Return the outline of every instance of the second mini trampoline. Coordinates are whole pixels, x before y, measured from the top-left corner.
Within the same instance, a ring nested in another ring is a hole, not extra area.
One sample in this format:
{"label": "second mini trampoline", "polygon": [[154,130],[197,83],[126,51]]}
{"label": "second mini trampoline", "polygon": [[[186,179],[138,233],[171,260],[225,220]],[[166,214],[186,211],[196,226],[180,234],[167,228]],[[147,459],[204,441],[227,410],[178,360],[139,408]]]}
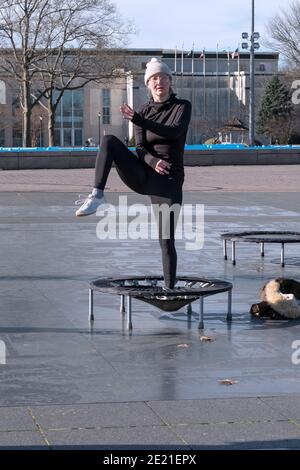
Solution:
{"label": "second mini trampoline", "polygon": [[224,259],[227,260],[227,241],[231,242],[232,265],[236,265],[236,242],[253,243],[260,244],[260,248],[261,256],[264,257],[265,253],[265,244],[268,243],[276,244],[281,244],[281,266],[284,267],[285,265],[285,244],[292,243],[300,243],[300,232],[284,231],[246,231],[242,232],[229,232],[221,234],[221,238],[223,239],[223,249]]}

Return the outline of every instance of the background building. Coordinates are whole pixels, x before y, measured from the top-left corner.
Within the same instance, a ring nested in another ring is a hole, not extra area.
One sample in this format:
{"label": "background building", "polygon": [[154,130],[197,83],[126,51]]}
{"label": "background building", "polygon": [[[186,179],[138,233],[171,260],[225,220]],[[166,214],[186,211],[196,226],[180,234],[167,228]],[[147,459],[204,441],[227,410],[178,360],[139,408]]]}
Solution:
{"label": "background building", "polygon": [[[158,57],[168,64],[173,72],[173,87],[178,96],[191,100],[193,112],[187,140],[188,144],[196,144],[218,135],[218,130],[232,119],[237,118],[248,125],[250,52],[212,51],[180,51],[157,49],[126,49],[121,52],[124,57],[124,69],[121,77],[109,82],[99,84],[91,82],[82,89],[66,91],[56,112],[55,135],[55,146],[84,146],[88,138],[92,138],[96,145],[104,134],[114,134],[124,141],[132,142],[133,131],[132,126],[122,119],[119,108],[123,102],[128,102],[136,109],[147,100],[147,90],[144,84],[145,64],[153,57]],[[21,146],[22,129],[18,97],[19,89],[10,77],[1,77],[5,85],[5,96],[0,105],[0,146]],[[272,75],[278,73],[278,64],[279,54],[272,52],[255,53],[255,114],[259,112],[260,103],[266,84]],[[47,117],[42,106],[37,105],[33,117],[33,126],[34,140],[37,146],[42,145],[47,146]]]}

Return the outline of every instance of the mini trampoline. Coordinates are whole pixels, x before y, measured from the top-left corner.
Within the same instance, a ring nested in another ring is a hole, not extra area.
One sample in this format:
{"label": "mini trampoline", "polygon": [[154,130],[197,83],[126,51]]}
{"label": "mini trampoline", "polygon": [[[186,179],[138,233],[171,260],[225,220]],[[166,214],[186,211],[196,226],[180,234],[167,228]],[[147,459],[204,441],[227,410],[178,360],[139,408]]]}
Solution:
{"label": "mini trampoline", "polygon": [[236,242],[259,243],[261,256],[264,257],[265,253],[264,247],[265,243],[277,243],[281,244],[281,266],[284,267],[285,265],[285,250],[285,244],[290,243],[300,243],[300,232],[284,231],[249,231],[247,232],[230,232],[222,234],[220,235],[223,240],[223,249],[224,259],[227,260],[227,241],[231,241],[232,264],[235,265],[236,263],[236,247],[235,249]]}
{"label": "mini trampoline", "polygon": [[184,276],[178,277],[175,288],[166,290],[164,288],[164,281],[162,276],[137,276],[131,277],[98,278],[90,283],[89,296],[89,320],[94,321],[94,306],[93,295],[95,291],[121,296],[120,311],[122,314],[126,314],[125,303],[127,306],[127,326],[128,330],[132,330],[132,300],[133,298],[150,304],[164,311],[176,311],[188,304],[187,312],[188,316],[192,314],[191,303],[200,298],[199,313],[199,320],[198,329],[204,328],[204,297],[211,296],[220,293],[227,292],[228,294],[226,318],[229,322],[232,318],[232,284],[228,282],[216,279],[209,279]]}

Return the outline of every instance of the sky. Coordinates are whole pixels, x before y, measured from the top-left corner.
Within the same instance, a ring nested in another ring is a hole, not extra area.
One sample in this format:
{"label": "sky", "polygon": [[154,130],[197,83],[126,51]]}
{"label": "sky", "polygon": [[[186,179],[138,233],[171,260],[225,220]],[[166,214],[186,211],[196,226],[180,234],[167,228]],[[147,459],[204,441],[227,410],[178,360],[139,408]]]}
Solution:
{"label": "sky", "polygon": [[[243,31],[250,33],[251,27],[251,16],[252,0],[112,0],[124,19],[132,20],[137,30],[137,34],[132,36],[126,47],[139,48],[155,48],[172,49],[176,47],[181,50],[183,43],[185,50],[190,50],[194,44],[194,50],[215,50],[218,43],[219,49],[228,49],[235,50],[242,41],[241,35]],[[266,26],[273,16],[287,9],[292,0],[255,0],[255,30],[261,34],[261,51],[270,49],[262,44],[267,37]]]}

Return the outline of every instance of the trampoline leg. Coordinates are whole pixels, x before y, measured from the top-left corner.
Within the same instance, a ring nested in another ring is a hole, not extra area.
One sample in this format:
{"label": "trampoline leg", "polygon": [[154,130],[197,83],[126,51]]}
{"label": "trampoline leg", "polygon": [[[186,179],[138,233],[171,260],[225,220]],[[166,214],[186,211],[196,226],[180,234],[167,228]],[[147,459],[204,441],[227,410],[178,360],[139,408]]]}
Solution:
{"label": "trampoline leg", "polygon": [[121,295],[120,306],[120,313],[124,314],[125,312],[125,296],[123,295]]}
{"label": "trampoline leg", "polygon": [[227,321],[231,321],[232,319],[232,291],[231,288],[228,292],[228,301],[227,314],[226,319]]}
{"label": "trampoline leg", "polygon": [[127,296],[127,329],[130,331],[132,331],[132,301],[131,296]]}
{"label": "trampoline leg", "polygon": [[235,249],[235,241],[232,241],[232,264],[235,265],[236,265]]}
{"label": "trampoline leg", "polygon": [[94,321],[93,304],[93,289],[89,289],[89,320],[90,322]]}
{"label": "trampoline leg", "polygon": [[223,250],[224,260],[227,260],[228,259],[227,254],[227,240],[224,239],[223,242]]}
{"label": "trampoline leg", "polygon": [[285,257],[284,250],[284,243],[282,243],[281,246],[281,266],[284,267],[285,265],[285,260],[284,255]]}
{"label": "trampoline leg", "polygon": [[262,242],[261,241],[260,246],[261,257],[264,257],[264,242]]}
{"label": "trampoline leg", "polygon": [[200,297],[199,306],[199,320],[198,329],[203,329],[204,327],[204,297],[202,296]]}
{"label": "trampoline leg", "polygon": [[187,314],[189,317],[192,313],[192,307],[190,303],[187,307]]}

